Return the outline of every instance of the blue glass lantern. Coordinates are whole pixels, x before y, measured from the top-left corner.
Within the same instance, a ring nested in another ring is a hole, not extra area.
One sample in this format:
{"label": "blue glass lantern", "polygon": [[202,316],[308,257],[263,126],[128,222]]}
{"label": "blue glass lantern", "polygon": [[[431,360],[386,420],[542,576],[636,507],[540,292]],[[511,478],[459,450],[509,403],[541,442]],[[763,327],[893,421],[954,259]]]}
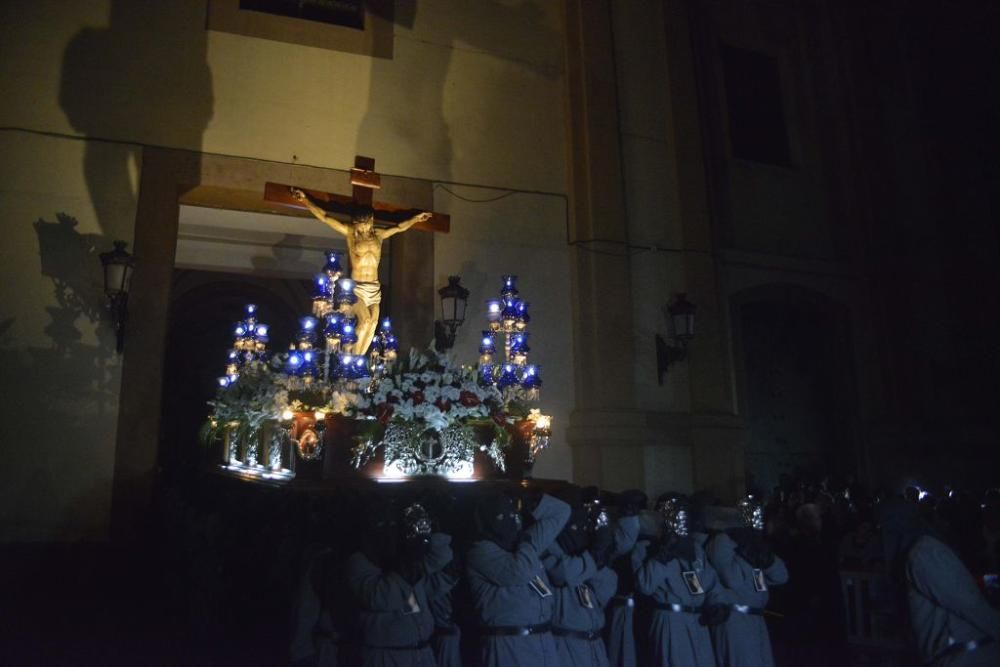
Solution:
{"label": "blue glass lantern", "polygon": [[345,305],[351,305],[357,302],[357,298],[354,292],[355,282],[349,278],[342,278],[337,281],[334,296],[334,300],[338,306]]}
{"label": "blue glass lantern", "polygon": [[356,331],[357,318],[343,318],[341,325],[341,340],[343,345],[350,345],[356,343],[358,339]]}
{"label": "blue glass lantern", "polygon": [[479,381],[482,386],[493,386],[494,382],[494,366],[491,364],[482,364],[479,368],[479,374],[478,372]]}
{"label": "blue glass lantern", "polygon": [[480,355],[491,355],[496,353],[495,342],[493,332],[489,331],[483,331],[480,345],[479,348]]}
{"label": "blue glass lantern", "polygon": [[526,389],[536,389],[541,387],[542,382],[540,374],[540,367],[532,364],[524,367],[521,384]]}
{"label": "blue glass lantern", "polygon": [[496,383],[498,388],[502,390],[519,384],[516,366],[513,364],[508,363],[503,365],[501,373]]}
{"label": "blue glass lantern", "polygon": [[300,324],[301,328],[297,334],[296,339],[300,344],[306,344],[310,345],[315,341],[317,320],[312,317],[304,317],[300,319]]}
{"label": "blue glass lantern", "polygon": [[505,330],[508,331],[514,326],[518,319],[518,311],[517,307],[518,299],[511,297],[505,297],[503,301],[504,305],[501,314],[501,320]]}
{"label": "blue glass lantern", "polygon": [[317,354],[312,350],[306,350],[301,353],[302,362],[299,368],[298,375],[305,377],[313,377],[317,371]]}
{"label": "blue glass lantern", "polygon": [[326,325],[323,332],[326,339],[331,342],[339,339],[341,335],[342,317],[339,313],[334,313],[327,316],[326,321]]}
{"label": "blue glass lantern", "polygon": [[323,268],[324,273],[332,279],[336,279],[342,272],[339,260],[339,254],[334,251],[326,251],[326,262]]}
{"label": "blue glass lantern", "polygon": [[355,356],[349,353],[342,353],[339,357],[338,372],[340,376],[346,379],[353,379]]}
{"label": "blue glass lantern", "polygon": [[529,304],[521,300],[518,300],[515,305],[517,313],[517,319],[515,324],[516,330],[524,330],[530,321],[530,316],[528,312]]}
{"label": "blue glass lantern", "polygon": [[516,296],[518,292],[516,285],[517,275],[504,275],[502,278],[502,285],[501,294],[504,296]]}
{"label": "blue glass lantern", "polygon": [[511,338],[511,354],[519,354],[526,355],[530,350],[528,343],[528,338],[530,334],[526,332],[517,332]]}
{"label": "blue glass lantern", "polygon": [[324,300],[329,299],[331,295],[330,290],[330,282],[328,276],[322,273],[315,275],[313,286],[313,300]]}
{"label": "blue glass lantern", "polygon": [[300,371],[303,361],[302,354],[296,351],[292,351],[288,355],[285,366],[285,372],[289,375],[297,375]]}

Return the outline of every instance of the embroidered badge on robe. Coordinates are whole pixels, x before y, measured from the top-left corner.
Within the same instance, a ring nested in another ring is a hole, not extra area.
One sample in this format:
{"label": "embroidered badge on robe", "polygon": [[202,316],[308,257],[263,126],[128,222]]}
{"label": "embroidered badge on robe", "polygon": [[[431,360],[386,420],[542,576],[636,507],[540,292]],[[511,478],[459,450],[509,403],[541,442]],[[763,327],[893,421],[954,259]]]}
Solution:
{"label": "embroidered badge on robe", "polygon": [[542,598],[550,597],[553,594],[547,585],[541,578],[540,576],[536,575],[533,579],[529,581],[529,584],[534,591]]}
{"label": "embroidered badge on robe", "polygon": [[592,591],[587,585],[581,585],[576,588],[576,590],[579,602],[584,608],[591,609],[595,608]]}
{"label": "embroidered badge on robe", "polygon": [[768,589],[763,570],[755,567],[752,571],[754,587],[757,592],[766,592]]}
{"label": "embroidered badge on robe", "polygon": [[703,595],[705,591],[695,570],[681,572],[682,576],[690,594],[693,595]]}

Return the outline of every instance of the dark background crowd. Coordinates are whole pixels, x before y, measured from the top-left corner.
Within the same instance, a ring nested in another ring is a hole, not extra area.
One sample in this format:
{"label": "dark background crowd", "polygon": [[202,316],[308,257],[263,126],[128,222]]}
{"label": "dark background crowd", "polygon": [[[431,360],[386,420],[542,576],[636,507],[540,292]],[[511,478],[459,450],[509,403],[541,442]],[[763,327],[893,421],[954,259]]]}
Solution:
{"label": "dark background crowd", "polygon": [[[436,530],[452,535],[454,552],[462,554],[476,535],[473,513],[477,498],[487,491],[507,492],[515,483],[450,484],[442,480],[402,484],[348,484],[325,490],[273,488],[209,474],[164,488],[159,496],[157,519],[125,549],[94,552],[68,546],[60,554],[25,549],[3,554],[2,580],[7,597],[0,639],[8,657],[21,664],[55,663],[106,664],[140,661],[144,664],[288,664],[304,571],[316,554],[327,550],[335,563],[359,548],[376,505],[422,502],[434,519]],[[764,495],[767,539],[789,570],[789,582],[772,590],[767,621],[778,665],[914,664],[905,598],[883,554],[877,517],[879,504],[900,495],[917,508],[935,535],[954,549],[996,608],[996,590],[987,585],[988,576],[1000,570],[1000,492],[956,488],[888,490],[869,489],[851,479],[801,475],[783,477],[778,487]],[[696,494],[691,498],[693,523],[708,533],[731,526],[733,509],[718,506],[712,497]],[[849,587],[853,577],[865,582],[868,605],[861,618],[852,613],[860,590]],[[571,497],[582,492],[568,484],[533,485],[555,496]],[[658,521],[651,498],[641,521],[645,537],[657,530]],[[460,586],[454,592],[456,619],[466,618],[469,605]],[[613,509],[615,493],[597,492]]]}
{"label": "dark background crowd", "polygon": [[[878,505],[897,496],[914,505],[933,535],[947,544],[962,560],[995,608],[1000,608],[1000,592],[991,576],[1000,570],[1000,489],[975,490],[953,487],[923,488],[915,484],[900,490],[868,488],[853,478],[836,479],[828,475],[783,475],[778,486],[766,495],[766,531],[777,554],[784,559],[790,573],[788,584],[772,593],[772,608],[784,616],[770,624],[779,664],[881,664],[896,660],[905,665],[911,649],[908,609],[900,589],[900,575],[886,559],[878,523]],[[863,594],[859,587],[852,590],[851,582],[866,582],[865,594],[870,603],[860,615],[855,609],[855,595]]]}

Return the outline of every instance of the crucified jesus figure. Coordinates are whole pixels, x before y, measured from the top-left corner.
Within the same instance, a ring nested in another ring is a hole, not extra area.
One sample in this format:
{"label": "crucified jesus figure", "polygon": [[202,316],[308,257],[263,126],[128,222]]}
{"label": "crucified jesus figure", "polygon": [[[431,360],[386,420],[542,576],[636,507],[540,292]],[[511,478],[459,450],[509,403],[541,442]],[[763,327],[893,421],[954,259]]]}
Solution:
{"label": "crucified jesus figure", "polygon": [[316,204],[309,195],[300,189],[292,187],[291,192],[292,198],[303,205],[319,220],[345,237],[350,261],[351,277],[355,283],[354,291],[358,301],[352,306],[352,313],[357,319],[356,332],[358,339],[350,352],[354,354],[366,354],[375,334],[379,320],[380,306],[382,296],[378,271],[383,241],[391,236],[404,232],[417,223],[432,218],[432,212],[419,212],[393,227],[378,230],[374,225],[374,210],[368,206],[355,205],[351,211],[351,222],[346,224],[338,220],[327,211]]}

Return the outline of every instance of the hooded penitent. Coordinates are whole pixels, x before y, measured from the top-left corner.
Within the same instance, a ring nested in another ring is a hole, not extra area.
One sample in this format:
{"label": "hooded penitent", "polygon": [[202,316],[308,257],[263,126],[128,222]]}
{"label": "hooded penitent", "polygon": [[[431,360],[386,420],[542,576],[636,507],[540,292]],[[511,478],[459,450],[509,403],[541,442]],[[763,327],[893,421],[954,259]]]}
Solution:
{"label": "hooded penitent", "polygon": [[510,497],[499,494],[492,494],[481,499],[476,509],[476,519],[483,538],[492,541],[506,550],[511,551],[515,549],[522,526],[521,519],[514,502]]}
{"label": "hooded penitent", "polygon": [[414,558],[422,557],[427,551],[430,545],[430,538],[432,531],[432,521],[430,515],[420,503],[413,503],[402,510],[401,532],[404,550],[409,557]]}
{"label": "hooded penitent", "polygon": [[573,556],[581,554],[590,543],[592,523],[590,519],[590,513],[586,507],[579,507],[573,509],[569,520],[557,539],[558,546],[567,554]]}
{"label": "hooded penitent", "polygon": [[688,520],[689,516],[689,506],[686,498],[678,494],[663,494],[658,501],[657,507],[663,519],[663,544],[671,552],[689,562],[695,559],[695,548],[693,539],[689,534]]}
{"label": "hooded penitent", "polygon": [[727,533],[737,545],[737,553],[753,567],[764,569],[768,568],[774,561],[774,554],[764,538],[764,517],[763,506],[754,496],[749,495],[738,503],[737,507],[744,525],[743,527],[728,529]]}
{"label": "hooded penitent", "polygon": [[395,564],[399,553],[400,543],[400,533],[397,512],[390,504],[381,504],[372,511],[370,521],[362,543],[362,551],[367,558],[381,569],[391,569]]}

